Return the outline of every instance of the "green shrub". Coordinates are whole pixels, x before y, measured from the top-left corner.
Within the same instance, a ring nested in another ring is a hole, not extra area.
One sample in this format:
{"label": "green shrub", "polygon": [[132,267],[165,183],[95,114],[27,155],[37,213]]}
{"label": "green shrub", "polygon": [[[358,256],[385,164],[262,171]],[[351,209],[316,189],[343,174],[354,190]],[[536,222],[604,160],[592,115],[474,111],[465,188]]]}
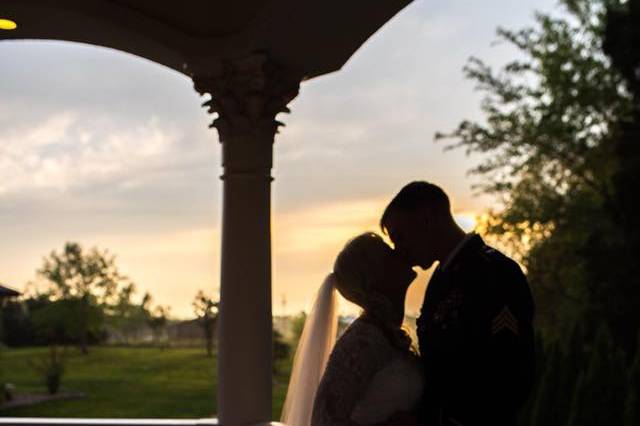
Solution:
{"label": "green shrub", "polygon": [[636,426],[640,425],[640,341],[636,348],[636,353],[635,358],[630,368],[628,386],[628,392],[625,404],[624,423],[625,426]]}
{"label": "green shrub", "polygon": [[65,350],[59,351],[56,345],[50,345],[48,355],[29,361],[33,368],[41,374],[49,394],[55,394],[58,392],[65,369]]}
{"label": "green shrub", "polygon": [[603,425],[622,426],[623,422],[624,407],[627,394],[627,373],[625,357],[621,349],[614,346],[609,331],[603,326],[598,332],[587,370],[581,375],[575,388],[569,423],[570,426],[599,426]]}

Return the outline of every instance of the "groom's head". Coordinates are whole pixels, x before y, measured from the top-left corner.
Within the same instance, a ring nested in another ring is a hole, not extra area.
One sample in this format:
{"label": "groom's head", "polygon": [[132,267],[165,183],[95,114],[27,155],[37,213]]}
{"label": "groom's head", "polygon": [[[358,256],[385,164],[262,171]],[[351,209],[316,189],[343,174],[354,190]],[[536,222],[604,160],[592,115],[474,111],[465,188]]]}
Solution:
{"label": "groom's head", "polygon": [[457,226],[452,216],[450,202],[446,193],[437,185],[423,181],[416,181],[408,184],[393,198],[383,213],[380,223],[382,231],[388,235],[394,244],[396,250],[413,266],[419,266],[425,269],[430,268],[435,261],[440,259],[442,241],[452,228]]}

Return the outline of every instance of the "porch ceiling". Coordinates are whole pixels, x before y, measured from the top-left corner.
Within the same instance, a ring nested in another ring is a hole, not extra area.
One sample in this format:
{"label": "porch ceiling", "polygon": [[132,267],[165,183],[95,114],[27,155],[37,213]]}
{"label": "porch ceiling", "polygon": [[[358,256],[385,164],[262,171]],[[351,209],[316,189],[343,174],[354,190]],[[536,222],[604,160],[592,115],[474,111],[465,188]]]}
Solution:
{"label": "porch ceiling", "polygon": [[356,50],[387,21],[412,0],[208,0],[159,1],[155,0],[3,0],[0,4],[0,18],[8,18],[17,22],[18,28],[12,31],[0,31],[0,39],[49,39],[73,41],[108,47],[138,55],[185,73],[186,64],[191,72],[210,67],[221,59],[239,57],[255,51],[264,51],[274,60],[294,73],[307,78],[339,70]]}

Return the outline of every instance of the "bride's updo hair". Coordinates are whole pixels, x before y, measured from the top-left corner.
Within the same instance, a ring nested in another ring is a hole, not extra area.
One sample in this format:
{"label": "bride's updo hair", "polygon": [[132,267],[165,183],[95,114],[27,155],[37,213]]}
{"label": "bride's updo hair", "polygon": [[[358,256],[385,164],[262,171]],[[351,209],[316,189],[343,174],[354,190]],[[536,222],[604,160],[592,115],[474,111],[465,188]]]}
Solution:
{"label": "bride's updo hair", "polygon": [[344,298],[358,305],[367,311],[377,298],[376,283],[381,277],[387,256],[392,249],[378,234],[369,232],[360,235],[349,241],[338,255],[334,264],[335,284],[336,288]]}

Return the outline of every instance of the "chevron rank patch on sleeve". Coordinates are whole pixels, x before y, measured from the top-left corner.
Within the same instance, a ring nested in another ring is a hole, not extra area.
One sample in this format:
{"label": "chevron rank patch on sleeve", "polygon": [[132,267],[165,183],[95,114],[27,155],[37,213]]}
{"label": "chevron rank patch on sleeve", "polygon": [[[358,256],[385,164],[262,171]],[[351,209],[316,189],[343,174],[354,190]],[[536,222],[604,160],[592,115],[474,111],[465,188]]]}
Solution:
{"label": "chevron rank patch on sleeve", "polygon": [[513,315],[506,305],[492,320],[491,327],[491,331],[492,335],[496,335],[498,333],[503,330],[509,331],[516,335],[519,335],[519,326],[518,321]]}

